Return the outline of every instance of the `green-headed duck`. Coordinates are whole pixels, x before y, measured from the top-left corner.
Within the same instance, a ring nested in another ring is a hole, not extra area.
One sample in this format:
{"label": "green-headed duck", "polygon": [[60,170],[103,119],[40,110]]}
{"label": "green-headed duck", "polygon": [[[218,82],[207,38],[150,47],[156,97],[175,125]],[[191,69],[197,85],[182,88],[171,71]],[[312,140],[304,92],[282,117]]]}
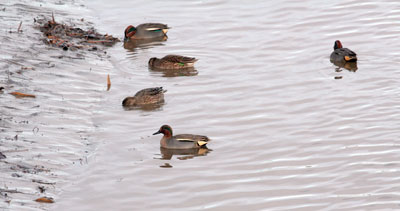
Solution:
{"label": "green-headed duck", "polygon": [[152,39],[166,36],[166,34],[169,28],[166,24],[156,23],[145,23],[139,25],[135,27],[131,25],[128,26],[125,30],[125,37],[124,41],[134,40],[139,39]]}
{"label": "green-headed duck", "polygon": [[160,141],[160,145],[162,148],[173,149],[189,149],[205,147],[209,140],[210,139],[206,136],[200,135],[186,134],[182,134],[173,136],[172,128],[168,125],[163,125],[157,132],[152,135],[154,135],[162,133],[164,135]]}
{"label": "green-headed duck", "polygon": [[334,51],[331,53],[330,58],[331,62],[335,63],[336,62],[340,62],[344,61],[347,62],[352,62],[357,61],[357,57],[356,53],[347,48],[344,48],[339,40],[336,40],[334,44]]}

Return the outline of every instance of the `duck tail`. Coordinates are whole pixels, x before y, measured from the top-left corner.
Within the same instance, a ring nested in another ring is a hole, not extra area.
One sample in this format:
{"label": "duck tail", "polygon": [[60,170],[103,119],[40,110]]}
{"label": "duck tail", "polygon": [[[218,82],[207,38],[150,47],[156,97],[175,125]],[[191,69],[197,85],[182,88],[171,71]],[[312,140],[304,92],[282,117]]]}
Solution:
{"label": "duck tail", "polygon": [[357,57],[355,56],[346,56],[344,57],[345,61],[351,62],[349,61],[357,61]]}
{"label": "duck tail", "polygon": [[201,147],[206,145],[208,143],[205,141],[197,141],[197,145]]}

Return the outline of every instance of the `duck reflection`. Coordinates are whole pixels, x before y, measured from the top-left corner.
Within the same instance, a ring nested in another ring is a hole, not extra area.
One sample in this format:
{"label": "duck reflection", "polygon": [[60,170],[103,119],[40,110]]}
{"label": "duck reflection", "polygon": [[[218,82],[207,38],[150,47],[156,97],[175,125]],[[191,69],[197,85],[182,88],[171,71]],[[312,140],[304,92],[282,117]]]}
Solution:
{"label": "duck reflection", "polygon": [[337,69],[336,67],[336,72],[341,72],[341,69],[339,68],[343,68],[346,69],[351,72],[356,72],[358,70],[357,63],[356,61],[352,62],[340,61],[331,61],[332,63],[338,67]]}
{"label": "duck reflection", "polygon": [[174,155],[177,156],[177,159],[182,160],[193,159],[194,157],[201,156],[205,156],[212,151],[212,150],[205,147],[193,149],[171,149],[161,148],[160,146],[160,151],[162,156],[161,159],[164,160],[171,160]]}
{"label": "duck reflection", "polygon": [[[358,70],[357,63],[356,61],[352,62],[340,61],[331,61],[331,62],[338,67],[335,68],[335,72],[342,72],[343,68],[351,72],[356,72]],[[341,79],[344,77],[342,76],[335,76],[334,79]]]}
{"label": "duck reflection", "polygon": [[123,106],[123,109],[126,111],[136,110],[151,111],[158,111],[162,109],[162,107],[165,103],[163,102],[161,103],[152,104],[146,105],[128,106]]}
{"label": "duck reflection", "polygon": [[123,45],[125,49],[132,51],[133,51],[137,48],[150,48],[150,47],[163,45],[163,43],[161,43],[165,41],[169,38],[166,36],[162,37],[158,37],[149,39],[130,39],[132,40],[125,41]]}
{"label": "duck reflection", "polygon": [[153,73],[160,74],[162,74],[163,77],[171,77],[188,76],[193,76],[198,75],[198,71],[193,67],[186,68],[182,69],[162,69],[150,68],[149,66],[149,71]]}

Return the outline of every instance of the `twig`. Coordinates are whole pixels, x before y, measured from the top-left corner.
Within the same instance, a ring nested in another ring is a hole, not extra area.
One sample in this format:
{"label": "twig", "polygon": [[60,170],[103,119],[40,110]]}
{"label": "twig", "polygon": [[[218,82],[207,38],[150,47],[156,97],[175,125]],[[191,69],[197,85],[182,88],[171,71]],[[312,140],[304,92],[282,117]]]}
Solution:
{"label": "twig", "polygon": [[55,23],[54,12],[52,12],[52,19],[53,25]]}
{"label": "twig", "polygon": [[21,20],[17,31],[19,34],[21,31],[22,22]]}
{"label": "twig", "polygon": [[110,90],[111,84],[110,76],[108,73],[107,80],[107,91],[109,91]]}
{"label": "twig", "polygon": [[33,179],[32,178],[32,182],[34,182],[42,184],[50,185],[54,185],[57,183],[53,182],[45,182],[41,180]]}
{"label": "twig", "polygon": [[6,189],[1,189],[0,187],[0,193],[4,192],[5,193],[24,193],[19,191],[18,190]]}

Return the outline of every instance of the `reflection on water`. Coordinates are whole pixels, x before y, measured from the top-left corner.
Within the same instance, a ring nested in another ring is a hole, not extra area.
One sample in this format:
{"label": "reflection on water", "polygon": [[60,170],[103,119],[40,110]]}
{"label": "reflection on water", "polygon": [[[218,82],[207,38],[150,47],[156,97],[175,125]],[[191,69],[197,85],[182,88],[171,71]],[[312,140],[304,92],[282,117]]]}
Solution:
{"label": "reflection on water", "polygon": [[340,72],[341,70],[340,68],[343,68],[344,68],[351,72],[356,72],[358,68],[357,69],[357,64],[356,60],[355,62],[337,61],[333,61],[332,63],[337,66],[339,67],[339,68],[336,68],[336,72]]}
{"label": "reflection on water", "polygon": [[160,102],[162,103],[148,104],[144,105],[128,106],[122,106],[125,111],[137,110],[150,111],[160,111],[162,107],[165,103],[166,102]]}
{"label": "reflection on water", "polygon": [[164,44],[161,42],[164,42],[169,38],[166,36],[162,37],[160,37],[148,39],[144,39],[132,40],[127,41],[123,43],[124,48],[130,51],[135,51],[136,48],[148,48],[154,46],[160,46]]}
{"label": "reflection on water", "polygon": [[161,159],[166,160],[171,160],[174,155],[175,155],[177,159],[182,160],[192,159],[192,158],[200,156],[205,156],[213,150],[209,149],[206,147],[194,149],[168,149],[160,147],[160,151],[162,156]]}
{"label": "reflection on water", "polygon": [[155,75],[160,75],[163,77],[170,77],[189,76],[194,76],[198,75],[198,71],[193,67],[186,68],[182,69],[162,69],[152,68],[148,67],[149,71]]}
{"label": "reflection on water", "polygon": [[[338,67],[335,68],[335,72],[339,73],[342,72],[343,68],[349,71],[354,73],[358,70],[357,65],[357,61],[352,62],[340,61],[331,61],[331,62]],[[334,76],[334,79],[341,79],[344,77],[342,76]]]}
{"label": "reflection on water", "polygon": [[165,163],[159,167],[164,168],[172,168],[173,166],[172,165],[168,163]]}

